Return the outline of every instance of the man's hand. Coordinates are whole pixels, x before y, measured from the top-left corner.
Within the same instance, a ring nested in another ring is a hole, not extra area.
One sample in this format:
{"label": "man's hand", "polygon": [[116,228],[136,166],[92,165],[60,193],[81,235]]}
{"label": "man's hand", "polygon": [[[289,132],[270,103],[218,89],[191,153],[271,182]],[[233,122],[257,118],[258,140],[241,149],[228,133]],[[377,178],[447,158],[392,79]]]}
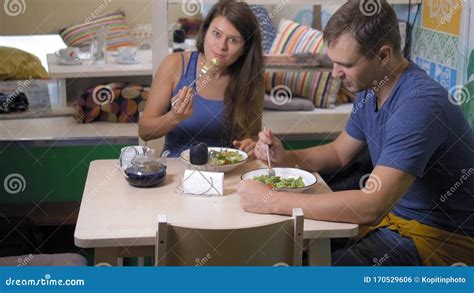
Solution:
{"label": "man's hand", "polygon": [[237,191],[240,196],[240,200],[241,206],[246,212],[259,213],[272,213],[276,200],[275,196],[277,191],[275,191],[264,184],[260,182],[252,180],[243,180],[239,183]]}
{"label": "man's hand", "polygon": [[285,155],[285,151],[282,144],[280,140],[272,134],[271,130],[264,130],[259,133],[259,139],[256,145],[255,154],[256,158],[267,164],[267,153],[265,145],[269,145],[270,159],[275,166],[282,166],[284,163]]}
{"label": "man's hand", "polygon": [[245,152],[248,154],[249,158],[253,158],[255,155],[254,150],[256,146],[256,142],[249,138],[239,141],[236,141],[238,140],[233,141],[233,145],[240,150]]}

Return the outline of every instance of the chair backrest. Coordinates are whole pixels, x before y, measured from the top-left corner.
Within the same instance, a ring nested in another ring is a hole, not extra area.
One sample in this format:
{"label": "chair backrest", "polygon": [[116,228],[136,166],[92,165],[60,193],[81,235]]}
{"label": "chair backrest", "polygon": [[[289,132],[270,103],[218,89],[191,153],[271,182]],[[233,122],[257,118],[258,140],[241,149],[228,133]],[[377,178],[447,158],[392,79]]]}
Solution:
{"label": "chair backrest", "polygon": [[293,218],[272,224],[262,226],[232,230],[217,230],[197,229],[174,226],[168,223],[165,215],[158,216],[158,229],[156,234],[155,265],[160,266],[166,265],[173,266],[225,266],[229,265],[238,266],[266,266],[279,265],[284,266],[288,265],[301,266],[303,245],[303,230],[304,218],[302,209],[293,209]]}

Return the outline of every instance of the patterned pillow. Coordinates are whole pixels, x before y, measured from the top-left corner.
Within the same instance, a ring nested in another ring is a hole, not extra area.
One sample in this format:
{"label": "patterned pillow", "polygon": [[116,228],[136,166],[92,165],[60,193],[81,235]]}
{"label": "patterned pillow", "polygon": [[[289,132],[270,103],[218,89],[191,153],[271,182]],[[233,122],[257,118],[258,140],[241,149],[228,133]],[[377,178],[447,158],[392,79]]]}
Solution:
{"label": "patterned pillow", "polygon": [[79,47],[83,50],[89,49],[91,42],[91,37],[95,38],[97,33],[103,25],[106,25],[108,29],[107,40],[107,50],[115,50],[119,47],[124,46],[135,46],[123,11],[96,18],[90,21],[83,23],[70,26],[65,28],[60,31],[60,35],[67,46],[72,47]]}
{"label": "patterned pillow", "polygon": [[[331,72],[318,72],[314,71],[294,72],[289,71],[287,72],[267,72],[265,75],[265,88],[267,92],[270,92],[279,86],[283,86],[289,88],[292,96],[300,96],[312,100],[315,106],[321,108],[334,108],[336,99],[340,86],[340,80],[332,78]],[[325,47],[323,43],[322,32],[282,18],[279,25],[277,37],[274,41],[269,53],[272,54],[290,54],[307,52],[316,53],[325,53]]]}
{"label": "patterned pillow", "polygon": [[[43,78],[48,78],[48,74],[42,65],[38,57],[25,51],[15,48],[8,47],[4,47],[0,46],[0,58],[1,62],[0,71],[0,80],[15,80]],[[5,90],[0,88],[1,92]]]}
{"label": "patterned pillow", "polygon": [[262,38],[262,45],[264,53],[268,53],[270,50],[273,42],[276,36],[276,32],[274,26],[273,28],[272,22],[267,11],[263,6],[259,5],[250,5],[250,7],[257,19],[259,23],[261,28]]}
{"label": "patterned pillow", "polygon": [[139,112],[143,110],[150,91],[150,87],[145,85],[137,85],[126,83],[110,83],[105,85],[99,85],[87,88],[81,96],[76,104],[76,121],[84,123],[90,123],[95,121],[118,122],[124,123],[129,122],[138,122],[139,116]]}

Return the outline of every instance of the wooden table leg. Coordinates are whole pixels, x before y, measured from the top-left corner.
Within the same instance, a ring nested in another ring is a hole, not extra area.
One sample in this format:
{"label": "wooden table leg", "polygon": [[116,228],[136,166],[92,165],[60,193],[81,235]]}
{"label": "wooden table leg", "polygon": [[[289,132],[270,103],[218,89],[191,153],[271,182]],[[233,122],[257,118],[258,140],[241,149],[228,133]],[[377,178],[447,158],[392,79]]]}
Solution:
{"label": "wooden table leg", "polygon": [[117,266],[118,264],[118,259],[120,250],[119,248],[111,247],[105,247],[103,248],[95,248],[94,251],[94,260],[95,266]]}
{"label": "wooden table leg", "polygon": [[317,238],[308,240],[308,262],[309,266],[331,266],[331,257],[330,238]]}

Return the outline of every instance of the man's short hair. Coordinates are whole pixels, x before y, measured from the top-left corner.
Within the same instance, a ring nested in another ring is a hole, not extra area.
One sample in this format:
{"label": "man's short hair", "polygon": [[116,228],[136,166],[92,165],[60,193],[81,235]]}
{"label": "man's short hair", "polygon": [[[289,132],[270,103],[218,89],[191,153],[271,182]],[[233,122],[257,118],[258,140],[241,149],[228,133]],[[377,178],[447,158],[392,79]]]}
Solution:
{"label": "man's short hair", "polygon": [[334,41],[341,36],[348,33],[355,38],[359,45],[359,53],[369,59],[373,59],[378,50],[384,45],[390,45],[396,53],[401,53],[401,39],[399,29],[397,16],[388,2],[384,0],[349,0],[336,11],[327,24],[324,30],[323,37],[328,46]]}

